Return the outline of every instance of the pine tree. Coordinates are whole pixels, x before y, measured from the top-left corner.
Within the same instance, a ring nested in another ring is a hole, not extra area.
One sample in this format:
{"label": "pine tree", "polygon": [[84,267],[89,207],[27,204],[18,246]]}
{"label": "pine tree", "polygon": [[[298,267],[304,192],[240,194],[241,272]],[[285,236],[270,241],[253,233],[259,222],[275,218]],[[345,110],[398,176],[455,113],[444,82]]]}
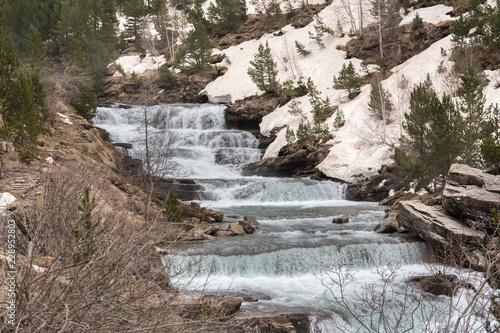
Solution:
{"label": "pine tree", "polygon": [[482,157],[486,166],[500,168],[500,108],[497,104],[496,107],[490,106],[489,111],[489,118],[485,125],[484,130],[483,139],[480,146],[481,152]]}
{"label": "pine tree", "polygon": [[27,62],[37,67],[40,67],[46,65],[48,60],[45,47],[42,40],[41,36],[37,28],[33,24],[32,23],[28,29],[26,39],[24,45],[24,57]]}
{"label": "pine tree", "polygon": [[141,25],[143,21],[146,14],[146,8],[144,4],[144,0],[129,0],[124,3],[123,9],[124,13],[127,17],[127,29],[137,38],[139,37],[141,29]]}
{"label": "pine tree", "polygon": [[217,23],[223,28],[231,31],[235,31],[247,18],[247,9],[245,0],[215,0],[215,5],[211,2],[209,9],[209,17],[212,22]]}
{"label": "pine tree", "polygon": [[174,192],[170,190],[168,198],[165,201],[165,209],[163,210],[163,214],[167,216],[168,221],[173,222],[184,222],[184,219],[183,219],[181,210],[177,207],[178,200]]}
{"label": "pine tree", "polygon": [[258,52],[254,56],[254,60],[250,62],[251,67],[247,71],[248,74],[260,90],[271,93],[277,91],[279,88],[279,83],[277,80],[277,76],[278,72],[277,67],[277,63],[275,62],[271,53],[271,50],[267,42],[265,48],[261,43],[258,48]]}
{"label": "pine tree", "polygon": [[438,181],[439,176],[446,174],[451,164],[455,162],[462,150],[461,135],[463,128],[463,121],[460,113],[455,106],[450,96],[444,94],[441,100],[432,88],[432,83],[429,78],[425,82],[416,86],[413,90],[410,97],[410,112],[406,114],[403,125],[406,135],[400,139],[401,147],[395,151],[395,160],[398,166],[397,177],[407,186],[411,180],[417,179],[416,189],[425,188],[431,192],[430,182]]}
{"label": "pine tree", "polygon": [[472,65],[468,64],[463,75],[460,76],[461,86],[458,90],[458,95],[460,99],[457,104],[457,106],[464,116],[464,120],[467,125],[464,129],[463,138],[464,147],[462,157],[463,163],[475,167],[481,166],[480,142],[482,131],[485,126],[486,111],[485,106],[486,99],[483,93],[482,89],[481,81],[474,69]]}
{"label": "pine tree", "polygon": [[48,114],[48,110],[45,105],[45,91],[39,79],[39,69],[34,69],[26,70],[19,61],[14,51],[8,35],[3,12],[0,12],[0,110],[3,120],[3,126],[0,127],[0,137],[5,140],[11,140],[22,158],[31,159],[36,156],[37,137],[42,131],[44,127],[44,122]]}
{"label": "pine tree", "polygon": [[390,117],[393,107],[391,100],[391,96],[389,92],[384,89],[381,84],[379,75],[375,75],[372,80],[371,85],[370,96],[370,100],[368,104],[370,111],[374,114],[380,119],[381,119],[386,123],[390,123]]}
{"label": "pine tree", "polygon": [[348,94],[348,98],[351,99],[355,98],[360,92],[359,76],[356,72],[352,63],[353,62],[349,62],[349,65],[343,64],[342,68],[338,74],[338,78],[334,76],[333,80],[335,89],[345,89]]}
{"label": "pine tree", "polygon": [[199,22],[195,24],[194,29],[189,32],[186,42],[186,52],[184,60],[188,63],[188,68],[194,69],[199,71],[204,70],[210,68],[210,58],[212,51],[211,46],[211,42],[206,31],[205,25]]}
{"label": "pine tree", "polygon": [[454,22],[452,30],[452,41],[455,45],[461,49],[465,47],[467,38],[471,27],[469,23],[463,15],[459,15],[461,16]]}

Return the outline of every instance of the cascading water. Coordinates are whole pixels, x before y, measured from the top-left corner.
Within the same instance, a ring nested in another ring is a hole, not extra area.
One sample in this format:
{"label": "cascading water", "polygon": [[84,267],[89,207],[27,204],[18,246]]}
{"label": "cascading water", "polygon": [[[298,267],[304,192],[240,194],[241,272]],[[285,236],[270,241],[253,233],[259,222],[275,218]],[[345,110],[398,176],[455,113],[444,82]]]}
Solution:
{"label": "cascading water", "polygon": [[[373,269],[397,261],[407,273],[425,273],[422,258],[426,249],[423,243],[415,242],[402,242],[400,238],[377,234],[372,231],[385,214],[377,204],[349,202],[343,199],[343,185],[328,181],[319,182],[307,179],[241,177],[240,172],[243,164],[260,160],[261,153],[257,146],[257,139],[247,132],[225,129],[224,107],[213,105],[170,105],[149,107],[146,114],[148,120],[150,151],[154,156],[155,170],[162,170],[164,177],[192,178],[205,189],[202,205],[225,213],[228,218],[240,219],[244,215],[253,215],[260,223],[260,229],[252,235],[217,238],[208,242],[180,245],[164,260],[173,262],[171,274],[176,276],[175,282],[181,285],[190,280],[190,287],[203,286],[206,292],[255,295],[260,301],[243,303],[242,311],[267,313],[293,311],[324,311],[329,314],[341,313],[334,303],[325,299],[325,288],[318,277],[336,263],[347,264],[357,275],[350,288],[351,294],[367,282],[382,281]],[[114,108],[99,108],[94,124],[108,131],[113,141],[131,143],[134,147],[127,152],[133,157],[144,158],[144,107],[133,107],[128,109]],[[328,320],[315,320],[311,327],[312,332],[334,332]],[[349,224],[332,224],[332,217],[349,216]],[[357,324],[343,314],[342,318],[355,330]],[[395,288],[405,285],[401,276]],[[190,262],[198,262],[191,267]]]}

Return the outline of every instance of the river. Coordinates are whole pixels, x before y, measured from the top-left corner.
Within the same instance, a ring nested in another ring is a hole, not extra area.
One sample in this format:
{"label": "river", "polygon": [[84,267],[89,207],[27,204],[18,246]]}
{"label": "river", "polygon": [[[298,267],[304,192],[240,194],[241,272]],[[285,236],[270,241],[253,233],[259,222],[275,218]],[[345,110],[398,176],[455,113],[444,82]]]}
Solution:
{"label": "river", "polygon": [[[261,225],[255,234],[232,237],[223,237],[204,242],[178,245],[166,260],[173,260],[178,270],[187,267],[183,274],[174,280],[175,284],[195,289],[204,288],[205,292],[253,297],[259,301],[243,302],[242,314],[261,314],[295,312],[310,312],[310,332],[336,332],[335,323],[341,323],[354,332],[360,325],[345,309],[332,300],[332,295],[322,283],[321,276],[335,271],[335,267],[347,267],[355,276],[344,291],[349,304],[364,314],[370,307],[357,298],[363,287],[377,285],[374,290],[380,290],[385,280],[375,272],[377,268],[398,263],[397,275],[390,282],[390,299],[403,301],[407,286],[406,277],[413,274],[426,274],[427,266],[424,260],[427,249],[425,243],[412,241],[401,236],[376,234],[372,231],[384,216],[384,208],[374,203],[346,201],[343,196],[344,185],[336,182],[286,178],[242,177],[240,172],[244,164],[260,160],[261,155],[256,138],[247,132],[225,128],[224,106],[206,104],[202,105],[165,105],[148,107],[150,152],[164,158],[154,159],[155,169],[165,177],[193,179],[204,188],[200,205],[223,212],[228,220],[241,220],[244,215],[254,216]],[[140,107],[123,108],[109,107],[100,109],[93,124],[108,131],[112,141],[131,143],[134,147],[123,152],[138,158],[144,158],[144,109]],[[350,222],[343,224],[332,224],[333,217],[348,217]],[[341,295],[337,285],[330,289],[335,296]],[[190,259],[200,263],[189,267]]]}

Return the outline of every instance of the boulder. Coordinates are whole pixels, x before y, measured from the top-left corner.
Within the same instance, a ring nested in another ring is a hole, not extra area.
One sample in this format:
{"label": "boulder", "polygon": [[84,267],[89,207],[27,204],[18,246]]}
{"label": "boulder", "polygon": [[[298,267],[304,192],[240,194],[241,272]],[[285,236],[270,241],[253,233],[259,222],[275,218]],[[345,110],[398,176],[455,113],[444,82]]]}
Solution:
{"label": "boulder", "polygon": [[239,225],[244,229],[245,233],[250,234],[252,234],[255,230],[255,228],[248,222],[242,221],[238,221]]}
{"label": "boulder", "polygon": [[471,227],[483,229],[486,228],[495,228],[491,224],[492,220],[491,209],[499,209],[500,205],[500,176],[491,175],[465,165],[456,164],[451,166],[442,195],[442,205],[448,212],[462,221]]}
{"label": "boulder", "polygon": [[399,206],[400,212],[400,219],[403,227],[414,232],[420,237],[428,242],[432,247],[440,252],[445,250],[450,251],[456,246],[456,250],[463,250],[463,247],[475,247],[485,241],[486,234],[480,231],[471,228],[453,217],[448,215],[445,210],[438,206],[428,206],[418,201],[402,201]]}
{"label": "boulder", "polygon": [[399,231],[400,229],[400,224],[397,218],[398,213],[396,212],[389,212],[384,218],[375,228],[374,231],[378,233],[394,233]]}
{"label": "boulder", "polygon": [[245,214],[243,222],[247,222],[255,229],[259,229],[259,224],[255,218],[255,217],[247,215],[246,216]]}
{"label": "boulder", "polygon": [[214,236],[219,237],[232,236],[233,234],[232,232],[227,230],[224,230],[220,229],[222,230],[217,230],[214,235]]}
{"label": "boulder", "polygon": [[234,235],[242,235],[246,233],[242,226],[239,224],[230,224],[228,227],[228,231],[229,231]]}
{"label": "boulder", "polygon": [[235,318],[238,327],[248,327],[253,328],[255,332],[276,333],[297,333],[291,321],[287,316],[278,314],[279,315],[263,315],[259,316],[239,317]]}
{"label": "boulder", "polygon": [[464,287],[474,289],[472,285],[468,283],[465,283],[459,279],[456,275],[452,274],[434,274],[436,275],[424,276],[415,276],[410,278],[409,282],[414,284],[425,292],[431,293],[434,295],[442,295],[451,296],[455,295],[459,287]]}
{"label": "boulder", "polygon": [[383,165],[378,174],[372,176],[348,185],[345,192],[346,199],[356,201],[369,201],[373,202],[380,201],[388,197],[391,190],[397,190],[396,182],[396,178],[393,173],[395,165],[387,166]]}
{"label": "boulder", "polygon": [[337,217],[339,218],[334,218],[332,219],[332,223],[337,224],[343,224],[348,223],[349,219],[350,218],[344,217]]}

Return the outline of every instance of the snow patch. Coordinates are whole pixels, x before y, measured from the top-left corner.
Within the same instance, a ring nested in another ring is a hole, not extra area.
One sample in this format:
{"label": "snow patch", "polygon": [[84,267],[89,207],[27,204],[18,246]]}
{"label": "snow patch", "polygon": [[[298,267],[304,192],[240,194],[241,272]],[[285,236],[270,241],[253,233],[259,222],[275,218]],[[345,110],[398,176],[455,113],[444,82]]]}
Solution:
{"label": "snow patch", "polygon": [[[113,64],[120,65],[125,73],[130,74],[134,73],[139,74],[143,73],[147,70],[151,69],[153,70],[157,69],[166,63],[164,55],[157,56],[153,56],[147,52],[145,57],[141,59],[141,55],[132,55],[122,56],[115,61]],[[122,74],[118,71],[112,76],[122,76]],[[111,66],[111,64],[107,66]]]}
{"label": "snow patch", "polygon": [[63,114],[59,113],[57,113],[58,116],[62,118],[63,123],[70,124],[70,125],[74,124],[69,120],[69,117]]}
{"label": "snow patch", "polygon": [[4,193],[0,193],[0,213],[2,213],[6,211],[7,207],[16,201],[17,199],[15,196],[7,192],[2,192]]}
{"label": "snow patch", "polygon": [[400,25],[411,24],[417,13],[422,19],[425,22],[433,24],[437,24],[444,21],[455,20],[457,19],[446,14],[453,10],[453,7],[447,6],[441,4],[433,6],[417,9],[412,11],[406,15],[400,23]]}

